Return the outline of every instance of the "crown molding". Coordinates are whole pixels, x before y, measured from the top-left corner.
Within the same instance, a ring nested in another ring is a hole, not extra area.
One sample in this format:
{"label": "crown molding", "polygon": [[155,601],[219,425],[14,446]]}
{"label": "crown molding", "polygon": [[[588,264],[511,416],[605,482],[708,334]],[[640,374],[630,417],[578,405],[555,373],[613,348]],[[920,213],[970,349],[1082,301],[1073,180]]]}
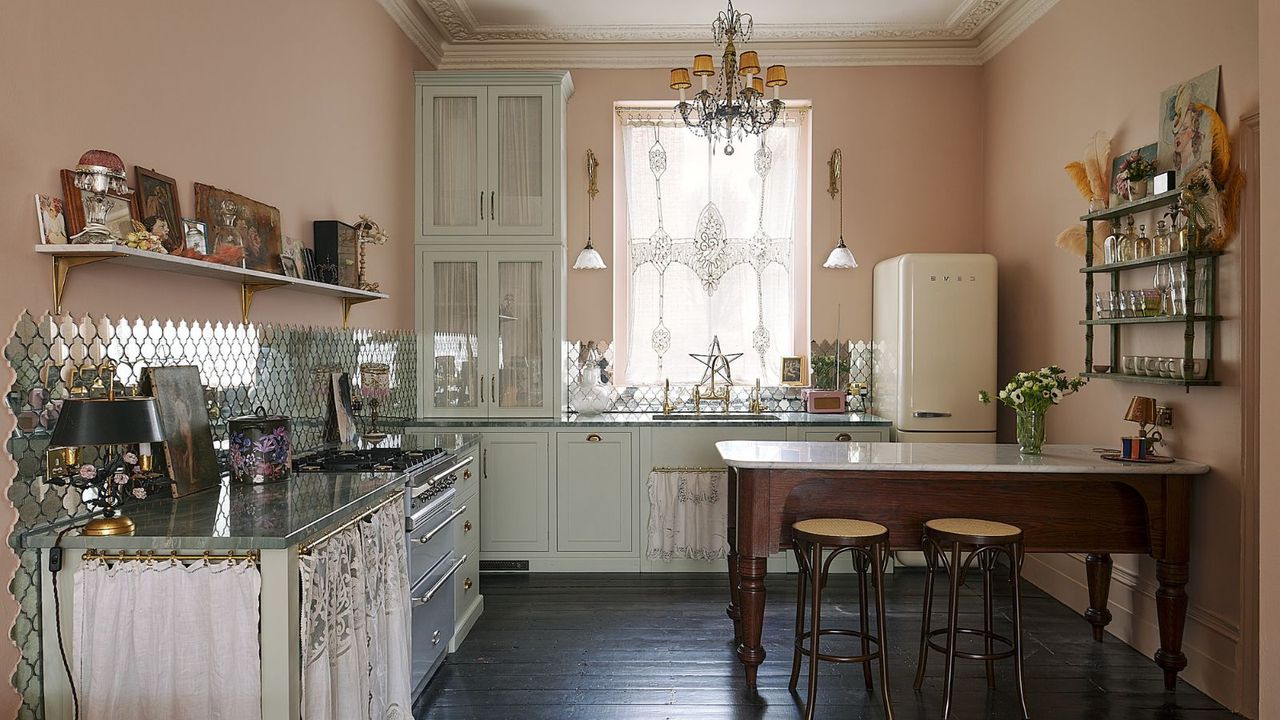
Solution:
{"label": "crown molding", "polygon": [[[656,68],[684,65],[695,48],[702,48],[708,40],[706,25],[552,27],[530,26],[479,26],[465,0],[378,0],[424,55],[439,69]],[[1051,8],[1058,0],[965,0],[943,24],[908,26],[877,24],[774,25],[757,27],[752,48],[785,59],[790,66],[982,65]]]}

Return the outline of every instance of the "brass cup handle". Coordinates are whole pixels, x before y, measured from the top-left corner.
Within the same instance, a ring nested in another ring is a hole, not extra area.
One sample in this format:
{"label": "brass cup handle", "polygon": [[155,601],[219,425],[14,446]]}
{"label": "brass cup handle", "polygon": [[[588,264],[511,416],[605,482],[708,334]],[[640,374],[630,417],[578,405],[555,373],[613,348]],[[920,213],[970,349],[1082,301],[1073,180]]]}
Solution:
{"label": "brass cup handle", "polygon": [[472,588],[474,584],[471,578],[467,577],[469,578],[465,578],[463,583],[464,591],[468,591]]}
{"label": "brass cup handle", "polygon": [[469,520],[465,521],[463,525],[464,533],[472,531],[472,524]]}
{"label": "brass cup handle", "polygon": [[587,442],[596,443],[603,441],[601,437],[598,433],[589,433],[586,438]]}
{"label": "brass cup handle", "polygon": [[472,476],[472,472],[469,468],[463,472],[463,479],[466,480],[471,478]]}
{"label": "brass cup handle", "polygon": [[836,436],[835,440],[838,442],[849,442],[853,439],[849,433],[841,433]]}

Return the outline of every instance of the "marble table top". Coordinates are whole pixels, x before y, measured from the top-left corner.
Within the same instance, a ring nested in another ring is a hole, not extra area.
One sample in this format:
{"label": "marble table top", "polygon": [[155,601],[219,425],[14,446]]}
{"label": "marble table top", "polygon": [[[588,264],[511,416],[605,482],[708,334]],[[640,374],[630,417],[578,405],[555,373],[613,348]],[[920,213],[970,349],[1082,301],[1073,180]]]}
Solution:
{"label": "marble table top", "polygon": [[1000,444],[785,442],[780,441],[721,441],[715,445],[726,465],[737,468],[818,470],[1022,473],[1192,475],[1209,473],[1209,466],[1185,460],[1164,464],[1104,461],[1092,447],[1081,445],[1045,445],[1042,455],[1030,456],[1020,454],[1016,445]]}

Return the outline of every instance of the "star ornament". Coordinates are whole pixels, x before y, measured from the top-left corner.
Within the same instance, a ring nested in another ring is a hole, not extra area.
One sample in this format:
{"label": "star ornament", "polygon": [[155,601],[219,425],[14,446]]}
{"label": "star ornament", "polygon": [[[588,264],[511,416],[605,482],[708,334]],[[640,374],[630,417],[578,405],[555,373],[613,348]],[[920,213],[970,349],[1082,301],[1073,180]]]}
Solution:
{"label": "star ornament", "polygon": [[704,365],[706,369],[699,385],[706,384],[709,380],[714,387],[715,377],[719,376],[727,386],[732,384],[731,369],[731,363],[739,359],[744,353],[736,353],[726,354],[721,351],[718,335],[714,337],[707,354],[701,354],[689,353],[690,356]]}

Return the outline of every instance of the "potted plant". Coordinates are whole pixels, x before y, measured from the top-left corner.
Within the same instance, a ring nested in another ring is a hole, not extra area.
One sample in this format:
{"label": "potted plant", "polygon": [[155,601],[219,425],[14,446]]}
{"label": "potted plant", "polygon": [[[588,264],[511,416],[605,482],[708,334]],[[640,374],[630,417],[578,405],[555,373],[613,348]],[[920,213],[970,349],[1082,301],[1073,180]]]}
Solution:
{"label": "potted plant", "polygon": [[1156,174],[1156,166],[1154,161],[1142,155],[1141,150],[1134,150],[1127,155],[1121,163],[1119,170],[1120,174],[1127,180],[1128,196],[1130,202],[1147,196],[1149,180]]}
{"label": "potted plant", "polygon": [[[1057,366],[1049,366],[1036,371],[1018,373],[997,395],[1000,402],[1014,409],[1017,415],[1017,440],[1021,454],[1036,455],[1041,454],[1045,436],[1045,416],[1049,408],[1058,404],[1064,396],[1075,393],[1087,383],[1087,379],[1079,376],[1069,378],[1063,369]],[[993,398],[983,389],[978,395],[979,402],[989,405]]]}

